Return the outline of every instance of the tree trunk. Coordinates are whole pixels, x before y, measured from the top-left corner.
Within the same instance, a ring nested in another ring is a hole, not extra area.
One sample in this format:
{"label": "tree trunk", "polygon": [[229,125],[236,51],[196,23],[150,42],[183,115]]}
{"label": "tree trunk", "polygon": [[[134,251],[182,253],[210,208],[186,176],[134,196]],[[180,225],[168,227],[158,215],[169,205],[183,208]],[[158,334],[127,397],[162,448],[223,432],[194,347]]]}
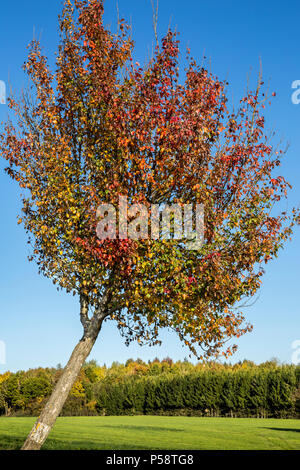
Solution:
{"label": "tree trunk", "polygon": [[87,333],[76,346],[59,380],[54,389],[50,398],[37,421],[28,436],[21,450],[39,450],[45,441],[62,409],[64,404],[75,381],[85,361],[89,355],[99,334],[102,322],[102,319],[91,333]]}

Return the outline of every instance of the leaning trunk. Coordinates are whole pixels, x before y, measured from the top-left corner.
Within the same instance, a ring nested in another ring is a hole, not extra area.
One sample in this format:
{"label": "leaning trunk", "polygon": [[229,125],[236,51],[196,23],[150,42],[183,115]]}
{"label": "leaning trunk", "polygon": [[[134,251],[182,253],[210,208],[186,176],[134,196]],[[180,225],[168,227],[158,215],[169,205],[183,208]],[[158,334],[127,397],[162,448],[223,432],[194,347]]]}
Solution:
{"label": "leaning trunk", "polygon": [[91,351],[97,338],[101,326],[100,324],[93,334],[85,335],[79,343],[75,347],[67,365],[64,370],[50,398],[37,421],[33,427],[24,444],[21,450],[39,450],[45,441],[62,409],[64,404],[75,381],[83,365]]}

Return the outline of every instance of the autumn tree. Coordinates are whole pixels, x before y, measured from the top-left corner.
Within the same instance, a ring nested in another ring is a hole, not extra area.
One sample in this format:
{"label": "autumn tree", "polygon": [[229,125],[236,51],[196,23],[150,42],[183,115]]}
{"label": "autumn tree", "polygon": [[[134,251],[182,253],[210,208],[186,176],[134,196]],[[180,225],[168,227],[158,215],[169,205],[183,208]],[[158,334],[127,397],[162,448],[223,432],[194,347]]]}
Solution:
{"label": "autumn tree", "polygon": [[[296,215],[273,211],[289,186],[283,177],[274,175],[284,153],[274,150],[268,139],[263,112],[266,100],[260,78],[256,89],[247,93],[234,111],[229,110],[226,84],[198,65],[188,52],[184,82],[179,81],[179,48],[178,35],[169,30],[144,68],[133,60],[134,45],[124,20],[119,21],[118,32],[114,34],[103,25],[103,5],[101,0],[66,0],[60,20],[60,41],[55,71],[51,72],[38,41],[32,41],[24,69],[31,79],[31,88],[18,99],[10,98],[9,105],[16,115],[16,124],[6,123],[0,139],[1,154],[8,162],[7,172],[23,189],[21,222],[24,226],[32,249],[31,259],[37,262],[40,271],[61,289],[78,296],[83,334],[41,415],[24,444],[23,449],[39,449],[47,437],[76,379],[98,336],[104,320],[114,320],[128,342],[136,340],[141,344],[158,344],[159,328],[171,328],[199,359],[222,353],[229,356],[235,349],[235,344],[224,350],[225,342],[252,330],[237,307],[243,298],[253,296],[260,286],[264,263],[273,258],[291,233]],[[118,234],[114,239],[97,237],[97,208],[103,203],[118,204],[121,195],[130,205],[137,204],[135,213],[128,211],[128,223],[138,215],[138,208],[176,204],[180,206],[203,204],[205,216],[204,243],[197,249],[187,249],[188,239],[164,239],[137,231],[135,237]]]}

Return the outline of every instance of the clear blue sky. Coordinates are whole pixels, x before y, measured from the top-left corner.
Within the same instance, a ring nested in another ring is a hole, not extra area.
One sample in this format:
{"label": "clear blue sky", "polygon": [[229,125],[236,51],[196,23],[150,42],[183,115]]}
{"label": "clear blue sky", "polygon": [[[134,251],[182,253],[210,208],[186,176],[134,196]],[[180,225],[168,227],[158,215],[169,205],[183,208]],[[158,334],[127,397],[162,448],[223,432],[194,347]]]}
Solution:
{"label": "clear blue sky", "polygon": [[[236,101],[244,89],[248,72],[252,67],[255,78],[261,56],[265,81],[271,80],[271,89],[278,93],[268,114],[268,127],[277,129],[279,136],[291,143],[288,155],[281,172],[294,186],[288,207],[299,204],[300,105],[293,105],[291,101],[291,83],[300,78],[299,37],[299,20],[300,6],[298,0],[283,2],[267,0],[233,0],[209,2],[202,0],[160,0],[159,32],[164,34],[170,22],[179,31],[183,50],[188,44],[194,57],[200,61],[204,53],[211,61],[211,70],[221,78],[228,78]],[[4,164],[0,162],[1,218],[0,247],[0,283],[0,339],[6,343],[7,363],[0,366],[0,373],[9,369],[13,371],[41,366],[54,366],[58,363],[65,363],[81,334],[77,302],[72,298],[56,291],[50,281],[39,276],[35,265],[28,262],[26,239],[22,228],[17,226],[16,218],[19,211],[19,190],[3,172]],[[268,265],[260,295],[256,303],[244,312],[254,325],[254,332],[238,340],[239,350],[233,361],[246,358],[259,362],[275,356],[285,362],[291,362],[291,343],[300,338],[299,318],[300,238],[298,229],[293,240],[280,254],[279,258]],[[40,36],[52,63],[57,43],[57,16],[61,5],[61,1],[16,0],[1,2],[0,25],[0,80],[9,81],[16,92],[26,83],[21,67],[26,57],[26,47],[33,35]],[[183,359],[188,353],[173,334],[162,332],[163,346],[159,348],[141,348],[135,344],[127,348],[113,324],[106,324],[91,356],[101,363],[109,364],[113,361],[123,361],[130,357],[140,357],[145,360],[168,355],[175,359]],[[153,41],[151,0],[118,0],[121,15],[132,21],[134,38],[136,42],[136,57],[142,63],[149,53]],[[116,25],[116,0],[106,0],[105,21]],[[0,122],[6,117],[7,107],[0,104]]]}

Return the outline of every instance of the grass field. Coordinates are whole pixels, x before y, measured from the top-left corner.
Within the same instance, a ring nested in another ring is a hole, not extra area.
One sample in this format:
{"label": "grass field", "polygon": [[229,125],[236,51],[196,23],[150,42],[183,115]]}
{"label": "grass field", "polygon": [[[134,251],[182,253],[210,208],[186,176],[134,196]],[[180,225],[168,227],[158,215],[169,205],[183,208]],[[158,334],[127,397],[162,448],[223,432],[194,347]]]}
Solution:
{"label": "grass field", "polygon": [[[300,420],[254,419],[178,417],[135,416],[137,417],[81,417],[59,418],[43,449],[96,450],[118,450],[147,449],[151,450],[166,449],[245,450],[291,450],[300,449]],[[0,418],[0,450],[18,449],[21,445],[35,420],[31,418]]]}

